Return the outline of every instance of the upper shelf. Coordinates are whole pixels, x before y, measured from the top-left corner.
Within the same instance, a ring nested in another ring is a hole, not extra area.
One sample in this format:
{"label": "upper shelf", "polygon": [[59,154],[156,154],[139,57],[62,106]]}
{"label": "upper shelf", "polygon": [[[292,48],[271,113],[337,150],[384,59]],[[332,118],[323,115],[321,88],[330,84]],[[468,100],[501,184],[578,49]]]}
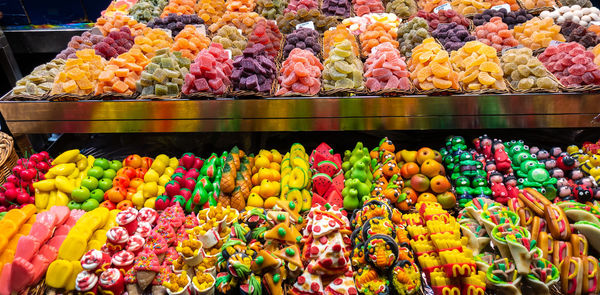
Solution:
{"label": "upper shelf", "polygon": [[179,99],[161,100],[98,101],[62,102],[0,102],[0,110],[12,133],[113,133],[146,132],[224,132],[247,131],[317,131],[362,130],[482,129],[493,128],[577,128],[600,127],[600,96],[595,94],[552,94],[513,95],[465,95],[436,97],[420,96],[392,97],[352,97],[284,98],[237,100],[183,100]]}

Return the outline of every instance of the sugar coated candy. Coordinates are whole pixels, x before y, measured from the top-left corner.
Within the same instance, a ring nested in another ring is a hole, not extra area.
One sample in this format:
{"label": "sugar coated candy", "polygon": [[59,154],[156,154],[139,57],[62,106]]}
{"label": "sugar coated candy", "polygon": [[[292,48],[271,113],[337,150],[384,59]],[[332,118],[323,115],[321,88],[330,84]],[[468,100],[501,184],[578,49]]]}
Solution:
{"label": "sugar coated candy", "polygon": [[480,13],[484,10],[492,7],[491,3],[486,1],[470,0],[451,0],[452,11],[453,10],[463,15],[470,15]]}
{"label": "sugar coated candy", "polygon": [[227,0],[226,3],[226,9],[227,11],[236,12],[251,12],[255,9],[256,4],[254,0]]}
{"label": "sugar coated candy", "polygon": [[344,40],[348,40],[350,42],[354,56],[359,56],[359,47],[355,37],[351,34],[349,30],[344,27],[346,26],[339,24],[335,29],[326,31],[323,38],[323,58],[325,59],[329,57],[329,52],[332,48],[334,44],[341,42]]}
{"label": "sugar coated candy", "polygon": [[419,10],[416,16],[423,18],[428,21],[429,26],[431,31],[437,29],[438,25],[442,23],[453,23],[464,26],[466,28],[468,28],[470,24],[468,20],[462,15],[453,10],[441,10],[436,13],[434,12],[428,12],[423,10]]}
{"label": "sugar coated candy", "polygon": [[160,29],[156,29],[146,28],[142,36],[137,36],[134,40],[135,45],[131,48],[137,48],[141,50],[146,57],[151,58],[155,56],[157,50],[164,48],[170,48],[174,40],[164,31]]}
{"label": "sugar coated candy", "polygon": [[144,68],[150,61],[139,49],[133,49],[109,60],[103,70],[99,75],[94,94],[99,95],[105,93],[116,93],[128,95],[133,95],[136,90],[136,82],[139,78]]}
{"label": "sugar coated candy", "polygon": [[555,25],[553,19],[548,17],[542,19],[535,17],[530,20],[522,24],[515,26],[513,30],[513,36],[523,45],[534,50],[541,48],[548,47],[552,40],[563,42],[566,40],[560,32],[561,27],[559,25]]}
{"label": "sugar coated candy", "polygon": [[185,94],[192,94],[198,92],[207,92],[219,95],[224,94],[231,85],[230,77],[233,71],[233,62],[223,48],[221,44],[217,43],[213,43],[206,49],[202,49],[190,66],[190,71],[185,76],[185,80],[181,91]]}
{"label": "sugar coated candy", "polygon": [[323,87],[325,90],[338,89],[363,89],[363,65],[360,59],[354,54],[352,45],[349,40],[345,39],[338,43],[335,43],[329,52],[329,55],[324,63],[324,69],[322,74],[323,78]]}
{"label": "sugar coated candy", "polygon": [[196,55],[203,49],[208,48],[211,40],[203,34],[192,25],[186,25],[182,31],[175,37],[174,42],[171,47],[171,51],[178,51],[182,53],[182,56],[191,60],[195,59]]}
{"label": "sugar coated candy", "polygon": [[410,72],[410,78],[417,89],[425,91],[433,90],[437,89],[441,90],[452,89],[459,90],[458,75],[453,69],[449,59],[449,54],[432,38],[426,38],[423,42],[412,50],[412,55],[407,65]]}
{"label": "sugar coated candy", "polygon": [[258,14],[254,12],[246,12],[248,13],[226,11],[218,20],[218,21],[210,25],[209,28],[210,32],[215,33],[222,27],[226,25],[230,25],[240,30],[243,35],[246,36],[251,35],[253,28],[257,21],[264,18]]}
{"label": "sugar coated candy", "polygon": [[269,93],[276,75],[276,66],[274,60],[268,55],[264,45],[257,43],[252,46],[247,46],[244,50],[242,55],[235,58],[233,64],[234,68],[231,77],[233,88],[233,90],[242,90]]}
{"label": "sugar coated candy", "polygon": [[104,68],[105,62],[103,58],[98,55],[96,55],[93,49],[85,49],[76,52],[77,58],[67,60],[62,71],[56,75],[52,90],[50,94],[60,94],[64,93],[80,95],[88,95],[92,93],[96,85],[98,76]]}
{"label": "sugar coated candy", "polygon": [[352,0],[352,4],[353,8],[354,11],[357,16],[360,16],[371,13],[383,13],[385,10],[384,6],[381,0]]}
{"label": "sugar coated candy", "polygon": [[518,41],[512,36],[512,32],[508,29],[508,25],[502,22],[502,19],[499,17],[492,17],[490,21],[480,26],[476,27],[474,34],[477,38],[477,40],[485,44],[493,47],[499,52],[505,49],[519,45]]}
{"label": "sugar coated candy", "polygon": [[387,42],[391,43],[395,47],[400,46],[397,40],[397,29],[389,24],[380,23],[376,22],[368,26],[366,31],[362,33],[359,37],[361,48],[361,52],[363,56],[368,56],[371,52],[372,48],[380,44]]}
{"label": "sugar coated candy", "polygon": [[274,59],[279,54],[282,36],[275,21],[271,20],[267,20],[261,19],[256,24],[252,32],[248,37],[248,42],[247,46],[250,47],[256,44],[260,44],[264,45],[264,49],[270,57]]}
{"label": "sugar coated candy", "polygon": [[113,30],[118,30],[124,26],[130,27],[131,34],[135,37],[143,33],[145,26],[143,23],[139,23],[134,19],[128,16],[118,14],[110,16],[102,16],[96,20],[95,26],[101,31],[104,36],[108,35],[109,32]]}
{"label": "sugar coated candy", "polygon": [[289,54],[287,58],[282,64],[279,77],[278,79],[280,87],[276,94],[277,95],[282,95],[296,93],[310,95],[317,95],[320,90],[321,86],[320,78],[323,67],[318,58],[310,51],[298,48],[294,48]]}
{"label": "sugar coated candy", "polygon": [[284,0],[256,0],[256,12],[262,16],[267,19],[274,20],[280,16],[284,14],[284,10],[287,6],[287,2]]}
{"label": "sugar coated candy", "polygon": [[549,17],[553,19],[555,23],[560,25],[567,21],[573,22],[585,27],[588,27],[592,22],[596,21],[600,21],[600,11],[598,8],[589,6],[583,8],[579,5],[574,5],[570,6],[566,6],[558,7],[554,6],[554,9],[550,11],[546,10],[540,14],[540,18],[544,18]]}
{"label": "sugar coated candy", "polygon": [[150,63],[144,68],[140,78],[136,84],[137,91],[141,92],[142,96],[150,95],[161,96],[177,96],[180,92],[184,82],[184,77],[188,74],[190,66],[190,60],[182,56],[181,52],[170,52],[168,48],[164,48],[156,51],[155,56],[150,59]]}
{"label": "sugar coated candy", "polygon": [[304,9],[308,11],[312,9],[319,9],[319,5],[318,1],[314,0],[290,0],[287,6],[284,11],[284,13],[292,12],[296,12],[300,9]]}
{"label": "sugar coated candy", "polygon": [[195,14],[188,14],[180,15],[175,13],[171,13],[166,15],[163,12],[162,17],[158,17],[149,22],[148,22],[147,26],[153,28],[157,28],[170,30],[173,38],[177,36],[185,27],[187,25],[197,25],[204,24],[204,20]]}
{"label": "sugar coated candy", "polygon": [[386,12],[395,14],[399,17],[403,19],[407,19],[416,13],[418,9],[416,2],[413,0],[395,0],[391,1],[388,1],[386,7]]}
{"label": "sugar coated candy", "polygon": [[547,89],[552,90],[557,90],[559,85],[551,76],[542,63],[537,58],[533,56],[532,50],[528,48],[509,49],[503,53],[501,60],[505,78],[510,84],[513,89],[525,91],[535,88]]}
{"label": "sugar coated candy", "polygon": [[129,9],[128,13],[131,17],[137,21],[142,23],[146,23],[153,19],[161,14],[164,8],[168,4],[168,0],[139,0]]}
{"label": "sugar coated candy", "polygon": [[439,24],[437,28],[432,32],[432,36],[439,40],[442,44],[446,50],[451,51],[457,50],[463,46],[466,42],[475,40],[477,37],[470,35],[466,27],[457,24],[453,22],[454,23],[443,23]]}
{"label": "sugar coated candy", "polygon": [[287,58],[292,50],[296,48],[303,49],[307,50],[311,52],[316,56],[320,56],[321,49],[319,33],[315,30],[308,28],[299,28],[294,31],[286,36],[286,38],[283,50],[283,57]]}
{"label": "sugar coated candy", "polygon": [[75,53],[80,50],[93,48],[94,45],[100,42],[104,39],[104,36],[102,35],[93,34],[87,31],[80,36],[73,36],[68,43],[68,47],[60,52],[56,57],[58,59],[66,59],[77,58]]}
{"label": "sugar coated candy", "polygon": [[371,52],[364,64],[364,75],[366,78],[365,86],[371,91],[375,92],[376,91],[390,89],[409,90],[411,89],[410,74],[407,69],[405,58],[400,56],[398,49],[389,42],[378,44]]}
{"label": "sugar coated candy", "polygon": [[100,42],[94,45],[94,49],[97,55],[99,55],[108,60],[126,52],[133,46],[134,42],[134,38],[131,34],[130,27],[124,26],[119,29],[110,31],[108,35]]}
{"label": "sugar coated candy", "polygon": [[169,0],[169,2],[161,14],[161,17],[165,17],[170,14],[183,15],[195,15],[194,5],[195,7],[195,0]]}
{"label": "sugar coated candy", "polygon": [[234,27],[230,25],[225,25],[218,30],[216,34],[211,41],[214,43],[220,43],[225,50],[230,50],[233,58],[234,57],[241,55],[243,50],[247,47],[247,39]]}
{"label": "sugar coated candy", "polygon": [[325,15],[331,16],[350,17],[352,7],[349,0],[323,0],[322,2],[321,9]]}
{"label": "sugar coated candy", "polygon": [[589,85],[600,85],[600,69],[594,62],[594,55],[591,51],[587,51],[582,45],[575,42],[563,43],[557,45],[553,45],[546,48],[543,53],[537,57],[551,73],[552,72],[555,76],[564,86],[571,87],[575,87]]}
{"label": "sugar coated candy", "polygon": [[412,49],[423,42],[426,38],[430,38],[431,36],[428,31],[429,26],[426,20],[420,17],[415,17],[407,22],[402,24],[398,30],[398,38],[400,46],[400,52],[403,56],[410,57],[412,53]]}
{"label": "sugar coated candy", "polygon": [[17,81],[16,85],[12,91],[12,95],[21,95],[25,94],[35,96],[42,96],[52,89],[54,80],[57,74],[63,70],[65,62],[65,59],[53,59],[52,61],[38,66],[28,75]]}
{"label": "sugar coated candy", "polygon": [[600,37],[596,35],[596,33],[590,31],[583,26],[571,21],[565,21],[561,26],[561,34],[566,37],[566,42],[576,42],[582,45],[587,48],[593,47],[600,43]]}
{"label": "sugar coated candy", "polygon": [[[494,48],[479,41],[470,41],[458,50],[451,52],[450,61],[454,67],[458,72],[459,80],[465,91],[475,91],[488,89],[505,90],[507,89],[503,79],[503,71],[500,65],[500,61]],[[432,72],[438,72],[436,68],[432,67]]]}
{"label": "sugar coated candy", "polygon": [[322,13],[317,9],[308,10],[301,8],[296,11],[287,11],[284,15],[277,17],[277,23],[279,28],[282,33],[288,34],[295,30],[297,25],[304,23],[312,22],[313,26],[318,32],[322,33],[328,30],[329,28],[334,27],[339,23],[337,17],[333,16],[328,16]]}
{"label": "sugar coated candy", "polygon": [[508,11],[503,8],[498,9],[487,9],[480,13],[473,16],[473,22],[475,26],[480,26],[488,22],[494,17],[499,17],[503,23],[507,24],[509,29],[511,29],[516,25],[524,23],[529,20],[533,18],[533,15],[529,13],[524,9],[520,9],[512,11]]}

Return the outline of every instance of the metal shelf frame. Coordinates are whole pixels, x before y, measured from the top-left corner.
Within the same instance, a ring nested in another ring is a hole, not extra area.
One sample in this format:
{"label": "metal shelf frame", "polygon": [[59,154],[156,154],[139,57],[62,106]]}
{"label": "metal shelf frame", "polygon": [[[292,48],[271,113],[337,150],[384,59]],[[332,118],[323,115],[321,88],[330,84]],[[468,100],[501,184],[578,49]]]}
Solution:
{"label": "metal shelf frame", "polygon": [[352,97],[280,98],[238,100],[229,99],[211,100],[188,100],[180,99],[158,100],[130,100],[59,102],[37,101],[28,102],[0,101],[0,110],[11,132],[17,134],[66,133],[145,133],[168,132],[231,132],[383,130],[472,129],[517,128],[589,128],[600,127],[600,94],[564,94],[538,94],[427,96],[381,97],[356,96]]}

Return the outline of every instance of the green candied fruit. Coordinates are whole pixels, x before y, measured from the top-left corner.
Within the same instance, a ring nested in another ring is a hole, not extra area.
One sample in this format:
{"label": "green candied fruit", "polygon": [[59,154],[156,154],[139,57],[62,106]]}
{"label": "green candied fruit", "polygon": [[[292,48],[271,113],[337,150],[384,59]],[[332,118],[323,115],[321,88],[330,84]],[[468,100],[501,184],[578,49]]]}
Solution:
{"label": "green candied fruit", "polygon": [[182,86],[184,82],[184,80],[180,78],[174,78],[173,77],[172,82],[180,86]]}
{"label": "green candied fruit", "polygon": [[515,62],[519,65],[526,65],[529,60],[528,56],[522,55],[517,55],[519,56],[515,57]]}
{"label": "green candied fruit", "polygon": [[150,59],[150,63],[152,64],[156,64],[158,66],[161,62],[161,60],[163,56],[160,56],[156,55]]}
{"label": "green candied fruit", "polygon": [[182,57],[182,52],[178,51],[171,52],[173,53],[171,54],[175,55],[175,57],[180,58]]}
{"label": "green candied fruit", "polygon": [[510,76],[512,81],[518,81],[522,79],[523,78],[520,74],[519,71],[513,71]]}
{"label": "green candied fruit", "polygon": [[163,83],[167,77],[166,71],[160,68],[159,67],[152,75],[152,79],[157,82],[159,83]]}
{"label": "green candied fruit", "polygon": [[344,50],[337,47],[330,51],[330,55],[336,55],[344,58],[349,56],[352,54],[351,50]]}
{"label": "green candied fruit", "polygon": [[145,68],[144,72],[146,72],[150,74],[154,73],[154,71],[161,67],[157,64],[159,63],[149,63]]}
{"label": "green candied fruit", "polygon": [[169,69],[174,69],[175,67],[175,63],[172,58],[166,57],[162,57],[161,60],[160,64],[162,68]]}
{"label": "green candied fruit", "polygon": [[332,68],[331,68],[329,72],[328,73],[331,78],[331,79],[335,80],[339,80],[345,78],[346,78],[347,75],[343,73],[341,73]]}
{"label": "green candied fruit", "polygon": [[141,92],[141,95],[151,95],[155,94],[155,88],[153,84],[152,86],[144,87]]}
{"label": "green candied fruit", "polygon": [[163,96],[168,94],[168,89],[166,85],[158,84],[157,84],[154,86],[155,90],[155,94],[159,96]]}
{"label": "green candied fruit", "polygon": [[523,90],[527,90],[532,88],[534,84],[534,80],[531,78],[524,78],[520,80],[518,84],[518,89]]}
{"label": "green candied fruit", "polygon": [[517,65],[514,63],[505,63],[502,65],[504,65],[503,69],[505,76],[509,75],[516,70],[517,70]]}
{"label": "green candied fruit", "polygon": [[351,65],[344,61],[337,61],[334,63],[334,67],[336,71],[343,74],[347,74],[351,72],[353,70]]}
{"label": "green candied fruit", "polygon": [[547,76],[547,73],[543,65],[539,65],[530,69],[533,75],[534,75],[537,77],[543,77]]}
{"label": "green candied fruit", "polygon": [[335,83],[335,88],[354,88],[354,82],[351,80],[347,78],[342,78],[344,79],[337,80]]}
{"label": "green candied fruit", "polygon": [[352,78],[354,82],[354,88],[361,88],[363,85],[363,73],[360,71],[356,69],[355,69],[352,74]]}
{"label": "green candied fruit", "polygon": [[517,70],[522,77],[528,77],[531,73],[531,72],[528,66],[524,64],[521,64],[517,66]]}
{"label": "green candied fruit", "polygon": [[556,82],[549,77],[540,77],[542,78],[538,78],[536,82],[537,87],[545,89],[556,89],[558,86]]}
{"label": "green candied fruit", "polygon": [[[163,49],[159,49],[155,51],[156,56],[166,55],[169,54],[169,50],[171,49],[167,48],[161,48]],[[173,52],[176,53],[178,52]]]}
{"label": "green candied fruit", "polygon": [[167,77],[170,78],[175,78],[179,77],[181,73],[177,70],[167,69],[169,68],[165,69],[164,68],[164,73],[165,71]]}
{"label": "green candied fruit", "polygon": [[179,88],[177,84],[170,82],[169,81],[166,85],[167,89],[167,94],[171,96],[173,95],[177,95],[179,92]]}

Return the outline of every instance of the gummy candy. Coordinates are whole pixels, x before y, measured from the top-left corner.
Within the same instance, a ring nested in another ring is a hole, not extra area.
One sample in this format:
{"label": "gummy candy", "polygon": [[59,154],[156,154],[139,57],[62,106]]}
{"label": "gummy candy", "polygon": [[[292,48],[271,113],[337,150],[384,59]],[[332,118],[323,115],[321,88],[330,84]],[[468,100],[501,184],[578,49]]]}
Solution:
{"label": "gummy candy", "polygon": [[175,37],[174,42],[171,47],[171,51],[177,51],[181,52],[183,57],[193,60],[200,51],[208,47],[211,41],[209,38],[202,34],[197,30],[195,26],[191,25],[186,25],[182,31]]}
{"label": "gummy candy", "polygon": [[165,17],[170,14],[183,15],[193,15],[196,13],[194,9],[195,4],[195,0],[169,0],[169,2],[162,12],[160,16]]}
{"label": "gummy candy", "polygon": [[398,47],[399,45],[398,41],[396,41],[397,37],[397,33],[396,28],[388,24],[380,23],[373,23],[367,27],[367,30],[361,34],[359,38],[361,43],[361,52],[363,56],[368,56],[371,52],[372,48],[380,44],[387,42],[391,43],[394,47]]}
{"label": "gummy candy", "polygon": [[296,48],[294,48],[290,53],[288,57],[283,63],[280,72],[279,80],[280,88],[275,95],[284,95],[288,93],[298,93],[311,95],[315,95],[320,91],[321,85],[320,79],[323,66],[313,53],[307,50]]}
{"label": "gummy candy", "polygon": [[226,9],[225,2],[224,0],[200,0],[195,4],[194,9],[199,17],[204,20],[205,23],[209,25],[214,23],[218,21],[221,16],[222,16]]}
{"label": "gummy candy", "polygon": [[166,48],[170,48],[174,40],[164,31],[160,29],[156,29],[146,28],[142,36],[137,36],[134,41],[135,45],[131,48],[133,49],[135,48],[140,49],[147,58],[151,58],[155,56],[155,52],[160,49]]}
{"label": "gummy candy", "polygon": [[262,16],[267,19],[274,20],[283,14],[283,12],[287,5],[285,0],[257,0],[256,5],[256,12]]}
{"label": "gummy candy", "polygon": [[501,18],[501,21],[507,25],[509,29],[512,29],[515,25],[519,24],[524,23],[534,16],[523,9],[518,9],[518,4],[516,9],[511,9],[515,11],[508,11],[503,8],[497,10],[493,9],[486,9],[481,13],[473,16],[473,22],[475,26],[480,26],[491,20],[491,18],[496,17]]}
{"label": "gummy candy", "polygon": [[287,58],[289,54],[294,48],[305,49],[311,52],[316,56],[319,56],[321,51],[321,46],[319,41],[320,37],[318,32],[312,29],[308,28],[299,28],[286,36],[285,44],[283,50],[283,58]]}
{"label": "gummy candy", "polygon": [[138,0],[129,10],[127,14],[137,21],[142,23],[146,23],[154,18],[159,16],[168,2],[167,0]]}
{"label": "gummy candy", "polygon": [[253,11],[256,4],[253,0],[227,0],[226,3],[226,10],[232,12],[251,12]]}
{"label": "gummy candy", "polygon": [[413,0],[394,0],[388,2],[386,6],[386,12],[395,14],[399,17],[403,19],[407,19],[416,13],[418,9],[416,2]]}
{"label": "gummy candy", "polygon": [[319,9],[319,3],[315,0],[290,0],[287,6],[284,11],[284,13],[292,12],[296,12],[300,9],[310,10],[313,9]]}
{"label": "gummy candy", "polygon": [[350,1],[346,0],[323,0],[321,7],[321,9],[325,15],[333,16],[350,17],[351,8]]}
{"label": "gummy candy", "polygon": [[56,57],[58,59],[72,59],[76,58],[75,52],[84,49],[88,49],[93,48],[94,45],[100,42],[104,39],[104,35],[99,35],[93,34],[87,31],[80,36],[73,36],[68,43],[68,47],[60,52]]}
{"label": "gummy candy", "polygon": [[242,31],[241,33],[245,36],[247,36],[252,33],[252,30],[257,21],[264,18],[253,12],[241,13],[243,12],[236,12],[226,11],[218,20],[218,21],[210,25],[209,28],[210,32],[216,32],[222,27],[226,25],[230,25]]}
{"label": "gummy candy", "polygon": [[134,38],[131,34],[129,27],[125,26],[117,30],[113,30],[100,42],[94,45],[95,53],[99,55],[108,60],[113,57],[117,57],[118,55],[126,52],[133,46],[134,42]]}
{"label": "gummy candy", "polygon": [[190,15],[188,14],[180,15],[172,13],[165,15],[163,12],[162,17],[158,17],[149,22],[148,22],[147,26],[151,28],[156,28],[167,29],[171,31],[171,36],[175,37],[184,29],[186,25],[197,25],[204,24],[204,20],[195,14]]}
{"label": "gummy candy", "polygon": [[81,95],[87,95],[92,93],[100,73],[104,69],[105,62],[100,56],[96,55],[93,49],[86,49],[76,52],[77,58],[67,60],[63,70],[56,75],[54,83],[50,95],[56,94],[67,93]]}
{"label": "gummy candy", "polygon": [[243,49],[245,49],[247,45],[247,39],[234,27],[230,25],[225,25],[219,29],[215,35],[212,40],[213,43],[218,43],[222,44],[223,48],[232,52],[232,57],[238,56],[242,54]]}
{"label": "gummy candy", "polygon": [[345,39],[340,42],[335,44],[329,52],[329,56],[324,63],[324,69],[322,73],[323,79],[323,86],[325,90],[345,88],[354,88],[359,89],[363,87],[363,65],[359,58],[354,54],[352,45],[350,41]]}
{"label": "gummy candy", "polygon": [[400,46],[400,51],[403,56],[410,57],[412,53],[412,49],[417,45],[422,43],[424,39],[431,37],[428,31],[428,24],[426,20],[419,17],[415,17],[408,22],[403,24],[402,24],[398,31],[398,38]]}
{"label": "gummy candy", "polygon": [[400,56],[399,50],[389,42],[385,42],[375,47],[367,59],[364,65],[364,75],[367,79],[365,84],[370,91],[378,91],[384,89],[397,89],[408,90],[411,88],[409,76],[410,76],[404,58]]}
{"label": "gummy candy", "polygon": [[125,26],[129,27],[131,34],[135,37],[142,34],[145,27],[145,25],[136,21],[136,20],[124,15],[117,14],[110,16],[102,16],[96,20],[95,26],[101,31],[104,36],[108,35],[109,32],[113,30],[117,30]]}
{"label": "gummy candy", "polygon": [[383,13],[385,9],[381,0],[352,0],[353,9],[356,15],[360,16],[371,13]]}
{"label": "gummy candy", "polygon": [[350,42],[354,55],[359,56],[359,47],[355,37],[350,33],[350,31],[340,24],[335,29],[326,31],[324,34],[323,43],[323,58],[326,59],[328,58],[330,49],[332,48],[335,43],[342,42],[343,40],[347,40]]}
{"label": "gummy candy", "polygon": [[[410,78],[417,89],[426,91],[436,89],[447,89],[451,88],[456,90],[460,89],[458,82],[458,74],[453,70],[448,57],[448,53],[432,38],[426,38],[423,42],[412,50],[412,55],[407,64],[410,72]],[[443,76],[438,69],[444,69],[448,74]],[[435,74],[432,68],[432,63],[438,70]]]}
{"label": "gummy candy", "polygon": [[12,91],[12,95],[26,94],[40,97],[52,89],[52,88],[56,75],[64,69],[65,59],[53,59],[52,61],[38,66],[28,75],[17,81],[16,85]]}
{"label": "gummy candy", "polygon": [[458,25],[455,23],[442,23],[432,32],[432,36],[439,40],[442,44],[446,50],[452,51],[457,50],[463,46],[466,42],[475,40],[477,37],[470,35],[466,28],[462,25]]}
{"label": "gummy candy", "polygon": [[516,25],[513,30],[513,36],[523,45],[533,50],[546,47],[549,45],[552,40],[563,42],[566,40],[560,32],[560,26],[554,24],[553,20],[549,18],[542,19],[535,17],[530,20],[520,25]]}
{"label": "gummy candy", "polygon": [[247,46],[244,50],[242,56],[236,57],[233,63],[234,68],[231,77],[233,88],[233,90],[243,90],[260,92],[265,93],[269,93],[276,74],[276,66],[274,60],[268,55],[264,45],[257,43],[252,46]]}
{"label": "gummy candy", "polygon": [[[503,79],[503,72],[500,66],[500,61],[494,48],[479,41],[471,41],[466,43],[463,47],[458,50],[451,53],[450,59],[455,69],[459,70],[459,78],[465,90],[480,90],[489,89],[506,90],[506,86]],[[436,72],[432,66],[432,72]]]}
{"label": "gummy candy", "polygon": [[472,14],[481,13],[483,10],[488,9],[493,5],[488,2],[473,0],[452,0],[451,5],[453,10],[463,15],[468,15]]}
{"label": "gummy candy", "polygon": [[501,17],[492,17],[489,22],[475,28],[475,33],[477,40],[487,45],[491,46],[499,52],[500,52],[504,49],[517,46],[519,44],[517,40],[513,37],[510,30],[508,30],[508,25],[502,22]]}
{"label": "gummy candy", "polygon": [[260,19],[256,24],[251,35],[248,37],[248,41],[247,46],[250,47],[258,43],[264,45],[268,55],[274,59],[278,54],[280,50],[280,46],[282,35],[279,31],[276,23],[272,20],[268,20]]}
{"label": "gummy candy", "polygon": [[142,72],[140,80],[136,82],[136,87],[142,96],[148,95],[165,96],[177,96],[179,93],[184,82],[184,77],[188,74],[190,66],[190,60],[182,56],[180,52],[171,52],[166,48],[156,50],[155,56],[151,58],[149,63]]}
{"label": "gummy candy", "polygon": [[312,22],[316,30],[321,33],[327,31],[331,27],[335,27],[338,23],[338,19],[334,16],[328,16],[323,14],[317,9],[308,10],[301,8],[296,11],[290,11],[281,16],[277,17],[277,23],[279,28],[282,33],[288,34],[295,30],[297,25],[303,23]]}
{"label": "gummy candy", "polygon": [[196,57],[194,61],[190,66],[190,71],[185,76],[185,80],[181,91],[185,94],[189,94],[199,92],[209,92],[219,95],[224,93],[231,84],[230,77],[233,71],[233,60],[230,59],[220,43],[213,43],[206,49],[202,49]]}
{"label": "gummy candy", "polygon": [[95,87],[95,95],[99,95],[105,93],[119,93],[127,95],[132,95],[136,90],[136,82],[140,77],[141,73],[144,68],[150,61],[140,50],[136,48],[122,54],[117,57],[110,60],[99,75],[98,78],[98,82]]}

